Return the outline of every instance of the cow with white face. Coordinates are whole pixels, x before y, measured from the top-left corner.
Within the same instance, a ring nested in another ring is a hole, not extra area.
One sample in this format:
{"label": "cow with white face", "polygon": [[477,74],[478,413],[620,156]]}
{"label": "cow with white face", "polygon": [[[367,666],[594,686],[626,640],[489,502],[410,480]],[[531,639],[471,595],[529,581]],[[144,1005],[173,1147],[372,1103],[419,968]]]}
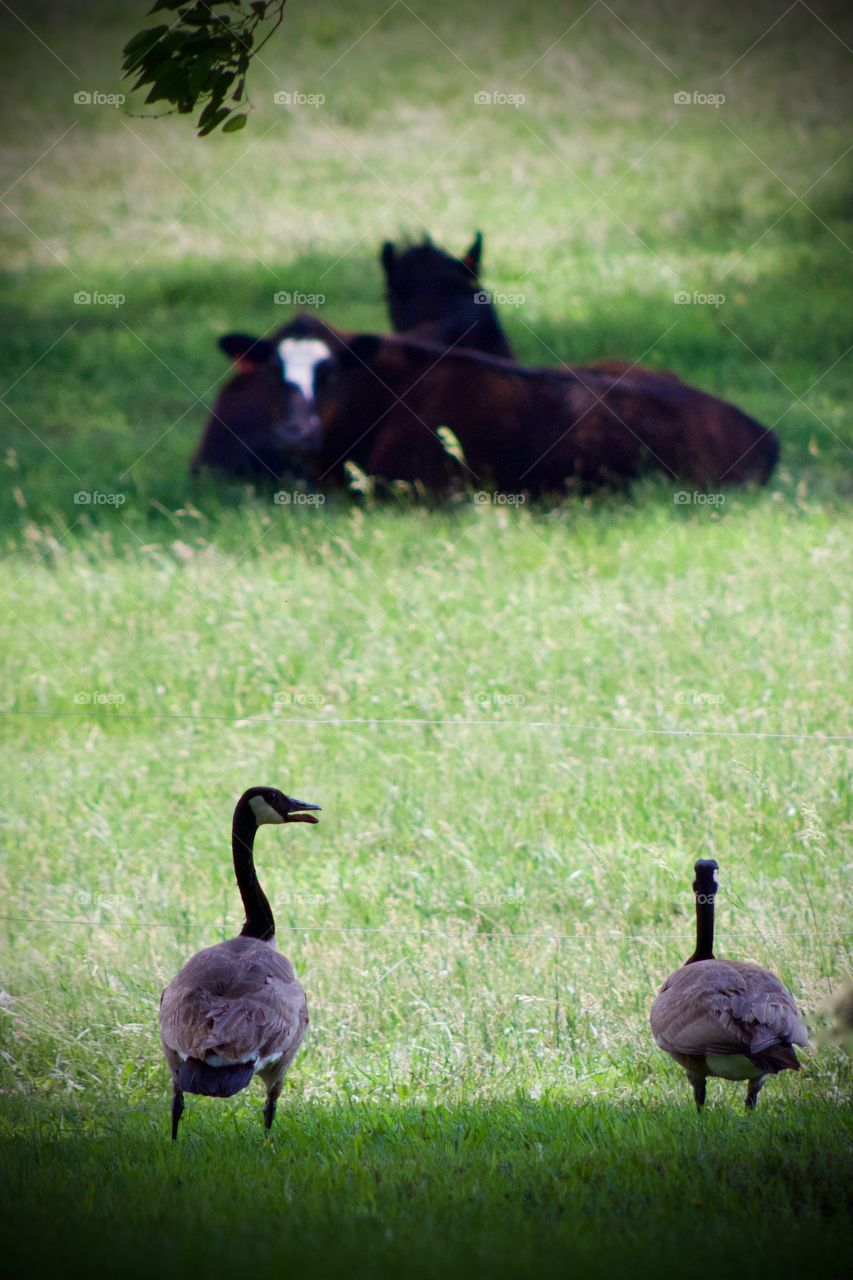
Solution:
{"label": "cow with white face", "polygon": [[191,472],[196,475],[202,468],[211,468],[233,476],[260,481],[277,481],[284,472],[303,479],[312,479],[312,460],[319,446],[320,421],[316,409],[316,386],[318,372],[331,356],[331,347],[311,331],[302,332],[295,321],[286,337],[267,339],[234,332],[219,339],[219,348],[231,359],[236,375],[222,388],[192,459]]}

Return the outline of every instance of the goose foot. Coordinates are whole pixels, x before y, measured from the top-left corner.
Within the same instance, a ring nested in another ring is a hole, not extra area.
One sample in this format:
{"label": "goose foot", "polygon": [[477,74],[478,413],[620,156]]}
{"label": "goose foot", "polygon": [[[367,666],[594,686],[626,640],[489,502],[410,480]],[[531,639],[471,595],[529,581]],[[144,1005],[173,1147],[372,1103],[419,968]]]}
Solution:
{"label": "goose foot", "polygon": [[277,1085],[273,1085],[269,1090],[263,1113],[265,1130],[269,1130],[271,1128],[276,1112],[278,1098],[281,1092],[283,1082],[279,1082]]}
{"label": "goose foot", "polygon": [[692,1080],[694,1100],[698,1111],[701,1113],[703,1107],[706,1099],[706,1082],[705,1078]]}
{"label": "goose foot", "polygon": [[184,1109],[184,1097],[183,1093],[175,1087],[173,1093],[172,1107],[171,1111],[172,1121],[172,1141],[177,1141],[179,1123]]}
{"label": "goose foot", "polygon": [[759,1094],[767,1078],[767,1075],[763,1075],[749,1082],[746,1098],[746,1110],[752,1110],[756,1108]]}

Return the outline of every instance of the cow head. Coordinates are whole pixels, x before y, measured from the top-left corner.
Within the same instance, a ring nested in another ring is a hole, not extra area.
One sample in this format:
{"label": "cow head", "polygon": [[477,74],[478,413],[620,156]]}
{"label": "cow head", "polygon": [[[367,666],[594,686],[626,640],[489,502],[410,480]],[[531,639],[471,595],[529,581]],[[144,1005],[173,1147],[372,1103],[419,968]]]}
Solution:
{"label": "cow head", "polygon": [[242,333],[230,333],[217,343],[233,364],[235,374],[221,389],[191,461],[191,472],[211,468],[238,477],[270,481],[287,472],[310,479],[313,470],[312,457],[320,446],[320,425],[315,405],[314,376],[317,366],[329,358],[329,348],[315,337],[293,348],[290,344]]}
{"label": "cow head", "polygon": [[376,335],[356,334],[334,329],[312,316],[299,316],[278,332],[275,338],[275,351],[285,385],[299,389],[301,400],[296,402],[311,423],[313,430],[321,430],[324,408],[338,385],[340,373],[369,368],[383,340]]}
{"label": "cow head", "polygon": [[471,246],[461,258],[455,258],[434,245],[428,237],[420,244],[407,247],[399,252],[390,240],[381,247],[380,260],[386,277],[387,295],[393,328],[399,332],[442,321],[462,302],[470,301],[477,289],[482,248],[482,233],[477,232]]}
{"label": "cow head", "polygon": [[311,316],[303,321],[299,318],[272,339],[254,337],[240,333],[228,334],[219,340],[220,349],[228,356],[238,373],[249,378],[256,376],[269,377],[271,372],[280,388],[280,405],[276,420],[264,425],[282,447],[313,453],[316,449],[320,424],[316,406],[319,373],[333,354],[331,345],[326,339],[326,326],[313,327]]}

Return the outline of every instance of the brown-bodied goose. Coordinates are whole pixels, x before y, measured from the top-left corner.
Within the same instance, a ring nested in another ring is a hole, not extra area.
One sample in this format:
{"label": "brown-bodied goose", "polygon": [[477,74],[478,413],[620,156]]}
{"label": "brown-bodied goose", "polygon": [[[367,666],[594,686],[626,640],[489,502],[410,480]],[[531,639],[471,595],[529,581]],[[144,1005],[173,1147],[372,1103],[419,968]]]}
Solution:
{"label": "brown-bodied goose", "polygon": [[308,1021],[307,1000],[290,963],[276,948],[273,913],[257,879],[252,850],[259,825],[319,821],[310,813],[320,807],[291,798],[275,788],[257,786],[246,791],[238,801],[233,815],[232,840],[234,871],[247,917],[239,936],[194,954],[163,992],[160,1005],[161,1038],[173,1082],[172,1139],[176,1140],[186,1092],[216,1097],[229,1097],[246,1087],[256,1074],[266,1086],[265,1127],[271,1126],[284,1079],[303,1038]]}
{"label": "brown-bodied goose", "polygon": [[790,993],[774,975],[754,964],[714,959],[713,947],[715,899],[718,886],[718,864],[713,860],[700,860],[695,863],[696,948],[685,964],[665,981],[651,1008],[651,1028],[656,1043],[684,1068],[692,1085],[697,1108],[701,1109],[705,1101],[707,1076],[748,1081],[746,1107],[753,1109],[767,1077],[786,1069],[798,1070],[800,1065],[793,1046],[808,1044],[807,1029]]}

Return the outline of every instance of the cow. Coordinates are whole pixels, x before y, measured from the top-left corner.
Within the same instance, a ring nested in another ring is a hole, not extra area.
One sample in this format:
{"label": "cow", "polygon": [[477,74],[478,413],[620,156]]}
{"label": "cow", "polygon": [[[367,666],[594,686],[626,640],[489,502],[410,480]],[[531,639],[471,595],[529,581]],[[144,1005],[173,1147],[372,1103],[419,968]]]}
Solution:
{"label": "cow", "polygon": [[[515,354],[503,332],[491,295],[480,287],[479,275],[483,244],[483,232],[477,231],[472,245],[462,257],[457,259],[435,246],[427,235],[420,245],[408,246],[399,252],[390,240],[381,245],[380,258],[386,281],[386,294],[393,331],[414,338],[435,342],[447,348],[463,347],[508,359],[516,359]],[[591,367],[606,373],[681,381],[675,374],[615,359],[594,362]]]}
{"label": "cow", "polygon": [[275,482],[286,472],[297,478],[308,479],[318,437],[319,419],[312,411],[300,412],[313,398],[313,387],[306,382],[302,367],[311,359],[310,344],[300,341],[298,358],[291,360],[288,377],[284,378],[282,358],[275,341],[235,332],[220,339],[218,345],[234,365],[235,374],[220,391],[190,463],[191,474],[196,477],[204,467],[259,483]]}
{"label": "cow", "polygon": [[342,483],[347,459],[381,480],[417,482],[433,492],[446,489],[458,467],[442,443],[439,428],[448,427],[461,443],[467,480],[478,488],[541,494],[626,483],[645,472],[658,471],[674,480],[708,488],[768,480],[779,454],[776,434],[732,405],[679,382],[596,370],[530,368],[502,359],[401,335],[352,334],[336,330],[311,315],[297,318],[277,334],[283,379],[290,380],[292,362],[300,362],[303,386],[314,390],[293,403],[294,417],[285,426],[289,436],[305,430],[305,422],[319,420],[315,475],[321,486]]}
{"label": "cow", "polygon": [[380,261],[385,275],[387,300],[393,329],[413,337],[436,342],[443,346],[471,348],[502,358],[513,359],[514,353],[502,329],[494,306],[488,294],[480,287],[479,272],[483,241],[482,233],[478,231],[468,251],[458,259],[435,246],[428,236],[421,243],[398,250],[392,242],[386,241],[380,250]]}

